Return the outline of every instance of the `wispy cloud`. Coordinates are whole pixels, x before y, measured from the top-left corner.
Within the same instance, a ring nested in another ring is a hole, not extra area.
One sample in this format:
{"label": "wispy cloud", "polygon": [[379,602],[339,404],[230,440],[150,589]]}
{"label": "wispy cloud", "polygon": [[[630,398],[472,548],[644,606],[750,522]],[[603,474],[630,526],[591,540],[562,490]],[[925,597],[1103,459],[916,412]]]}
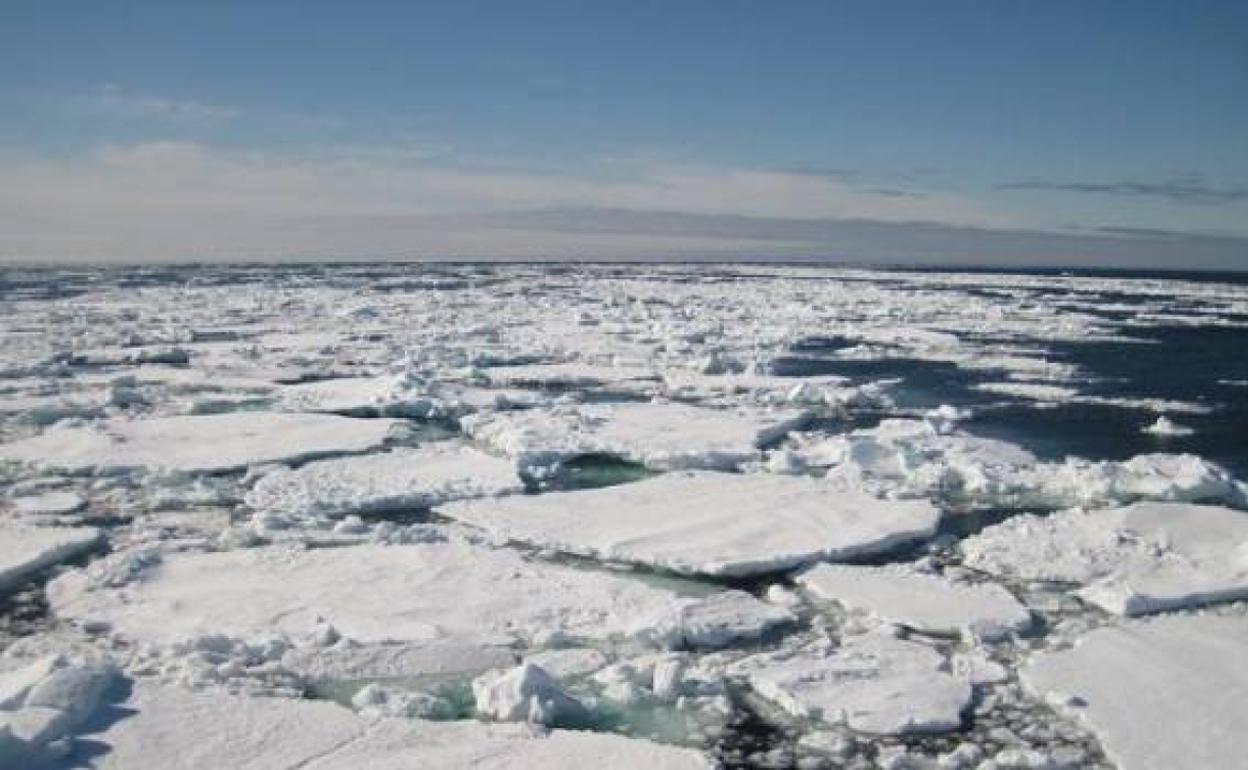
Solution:
{"label": "wispy cloud", "polygon": [[1008,190],[1041,190],[1139,197],[1158,197],[1181,203],[1209,205],[1214,205],[1248,201],[1248,186],[1235,186],[1223,187],[1209,184],[1197,175],[1158,181],[1067,181],[1036,179],[1013,181],[997,185],[997,189]]}
{"label": "wispy cloud", "polygon": [[192,99],[171,98],[133,92],[114,84],[107,84],[91,93],[74,97],[68,103],[76,110],[123,119],[168,122],[199,128],[212,128],[228,122],[239,116],[240,109],[230,106],[208,103]]}

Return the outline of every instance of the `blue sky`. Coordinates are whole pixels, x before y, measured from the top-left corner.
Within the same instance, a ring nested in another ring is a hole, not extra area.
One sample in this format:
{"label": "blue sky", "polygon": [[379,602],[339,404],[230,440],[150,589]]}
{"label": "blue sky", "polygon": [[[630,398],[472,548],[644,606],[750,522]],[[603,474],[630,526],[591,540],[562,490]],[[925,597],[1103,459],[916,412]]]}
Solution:
{"label": "blue sky", "polygon": [[457,2],[319,3],[9,2],[0,5],[0,258],[112,259],[522,256],[597,257],[735,256],[890,261],[1248,266],[1248,2],[937,2]]}

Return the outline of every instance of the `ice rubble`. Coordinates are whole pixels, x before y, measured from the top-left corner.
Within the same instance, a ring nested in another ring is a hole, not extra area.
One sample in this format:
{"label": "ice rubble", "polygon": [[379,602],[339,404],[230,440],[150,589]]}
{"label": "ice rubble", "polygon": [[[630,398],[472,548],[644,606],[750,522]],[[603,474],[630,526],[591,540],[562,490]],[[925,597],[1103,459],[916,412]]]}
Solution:
{"label": "ice rubble", "polygon": [[1142,432],[1154,435],[1160,437],[1182,437],[1192,435],[1195,431],[1188,427],[1175,423],[1164,416],[1159,416],[1156,421],[1143,428]]}
{"label": "ice rubble", "polygon": [[217,693],[198,693],[137,681],[129,698],[118,706],[126,712],[91,738],[103,746],[92,765],[100,770],[123,770],[135,767],[177,767],[186,770],[301,768],[308,770],[396,770],[422,766],[444,770],[580,770],[589,766],[611,770],[631,770],[639,766],[659,770],[709,770],[711,764],[696,752],[613,735],[543,729],[535,726],[393,719],[370,721],[332,703],[280,699],[246,698]]}
{"label": "ice rubble", "polygon": [[540,666],[528,662],[511,669],[486,672],[472,681],[472,689],[478,712],[499,721],[516,721],[550,725],[583,723],[588,717],[588,710],[585,705],[568,693]]}
{"label": "ice rubble", "polygon": [[1072,509],[1046,517],[1027,515],[1012,518],[962,542],[961,547],[967,566],[1015,579],[1071,582],[1085,586],[1077,593],[1081,598],[1119,615],[1137,615],[1248,597],[1248,513],[1221,507],[1189,504],[1149,502],[1105,510]]}
{"label": "ice rubble", "polygon": [[480,370],[479,376],[495,387],[587,388],[617,385],[631,385],[656,379],[656,374],[651,368],[639,366],[617,366],[599,365],[583,362],[568,362],[564,363],[540,363],[493,367]]}
{"label": "ice rubble", "polygon": [[1068,458],[1062,463],[1039,462],[1031,453],[1014,444],[947,429],[941,422],[930,420],[886,419],[877,426],[825,439],[799,435],[769,459],[769,467],[780,472],[800,472],[825,468],[828,481],[846,489],[862,489],[892,497],[933,496],[958,505],[1007,509],[1032,508],[1053,509],[1148,500],[1248,503],[1247,489],[1223,469],[1190,454],[1145,454],[1120,462]]}
{"label": "ice rubble", "polygon": [[359,420],[331,415],[240,412],[210,415],[179,416],[130,421],[114,420],[92,427],[52,428],[35,437],[0,445],[0,459],[29,462],[74,472],[103,472],[149,468],[186,472],[212,473],[238,470],[260,463],[305,460],[332,455],[362,452],[382,445],[394,423],[388,420]]}
{"label": "ice rubble", "polygon": [[838,490],[820,479],[766,474],[729,474],[701,471],[671,472],[635,483],[592,490],[459,502],[440,507],[439,513],[513,540],[601,559],[645,564],[679,572],[713,575],[744,575],[777,571],[821,559],[842,559],[874,554],[932,536],[941,512],[927,501],[886,501],[858,492]]}
{"label": "ice rubble", "polygon": [[65,561],[97,546],[103,540],[103,532],[94,528],[70,528],[22,526],[5,524],[0,526],[0,594],[10,591],[43,569]]}
{"label": "ice rubble", "polygon": [[[275,634],[296,638],[321,621],[329,624],[340,634],[359,643],[426,641],[450,638],[488,642],[535,639],[554,632],[597,640],[646,634],[654,629],[637,621],[643,617],[656,624],[680,618],[680,637],[691,644],[714,644],[724,635],[717,605],[702,600],[691,607],[673,593],[627,577],[528,561],[516,552],[447,543],[390,546],[367,545],[308,550],[281,546],[228,552],[171,555],[142,569],[133,583],[101,588],[88,570],[71,571],[48,586],[49,603],[57,616],[87,625],[106,627],[123,636],[166,645],[216,634],[243,639]],[[738,607],[734,638],[759,634],[775,623],[773,608],[753,599],[750,607]]]}
{"label": "ice rubble", "polygon": [[841,724],[865,733],[891,735],[944,732],[959,728],[962,713],[970,704],[972,693],[970,682],[944,671],[944,656],[930,647],[875,632],[848,638],[838,648],[820,640],[798,649],[756,654],[733,665],[732,672],[744,676],[755,691],[794,716],[831,724]]}
{"label": "ice rubble", "polygon": [[673,403],[621,403],[588,405],[471,415],[460,420],[469,437],[490,449],[513,457],[521,468],[538,470],[581,455],[609,455],[641,463],[656,469],[731,469],[760,456],[760,447],[782,437],[809,419],[803,411],[752,408],[712,409]]}
{"label": "ice rubble", "polygon": [[25,516],[48,516],[53,517],[75,513],[85,507],[87,503],[83,497],[75,492],[69,491],[49,491],[39,494],[14,496],[11,501],[15,513]]}
{"label": "ice rubble", "polygon": [[68,740],[90,720],[118,675],[108,664],[73,664],[59,656],[47,656],[0,674],[0,767],[20,767],[26,765],[39,765],[69,751]]}
{"label": "ice rubble", "polygon": [[371,514],[432,506],[456,499],[496,496],[523,491],[524,486],[511,463],[457,443],[432,443],[418,448],[398,448],[386,453],[328,459],[309,463],[293,470],[281,469],[263,475],[245,496],[245,502],[252,510],[300,519],[351,514]]}
{"label": "ice rubble", "polygon": [[823,564],[816,566],[797,577],[797,582],[819,597],[836,601],[847,607],[864,609],[882,620],[932,634],[965,636],[970,639],[997,640],[1010,633],[1026,630],[1031,624],[1030,612],[1007,591],[998,585],[957,583],[939,576],[917,572],[913,568],[900,566],[870,567]]}
{"label": "ice rubble", "polygon": [[1023,682],[1063,712],[1083,720],[1097,735],[1108,754],[1122,770],[1172,770],[1176,768],[1230,768],[1244,765],[1242,738],[1248,734],[1248,669],[1243,663],[1248,653],[1248,624],[1243,617],[1173,616],[1128,622],[1122,626],[1099,628],[1080,638],[1073,649],[1041,653],[1020,670]]}

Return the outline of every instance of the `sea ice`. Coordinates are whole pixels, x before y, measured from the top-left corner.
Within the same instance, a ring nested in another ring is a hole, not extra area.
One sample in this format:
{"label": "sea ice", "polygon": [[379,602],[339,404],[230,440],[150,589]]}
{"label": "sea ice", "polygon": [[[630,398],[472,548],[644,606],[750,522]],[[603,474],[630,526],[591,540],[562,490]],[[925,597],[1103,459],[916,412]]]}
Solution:
{"label": "sea ice", "polygon": [[[638,618],[663,619],[686,603],[674,594],[628,577],[530,561],[515,552],[447,543],[392,546],[367,545],[307,550],[290,547],[273,547],[227,552],[170,555],[146,568],[135,582],[101,591],[86,570],[74,571],[53,581],[48,590],[50,605],[58,617],[107,626],[129,638],[167,644],[218,634],[241,639],[279,633],[295,639],[320,622],[327,622],[345,637],[361,643],[429,641],[450,637],[494,643],[500,640],[530,640],[553,632],[599,640],[638,634]],[[766,627],[771,618],[759,612],[757,622]]]}
{"label": "sea ice", "polygon": [[845,559],[878,553],[932,536],[940,519],[940,511],[926,500],[886,501],[863,493],[842,491],[819,479],[768,474],[729,474],[695,471],[669,473],[635,483],[592,490],[458,502],[440,507],[439,513],[517,541],[595,558],[645,564],[680,572],[716,575],[744,575],[782,570],[821,559]]}
{"label": "sea ice", "polygon": [[265,474],[245,496],[245,503],[254,510],[301,518],[379,513],[432,506],[456,499],[495,496],[523,491],[524,486],[511,463],[457,443],[441,442],[414,448],[399,448],[386,453],[336,458],[312,462],[293,470],[281,469]]}
{"label": "sea ice", "polygon": [[464,431],[474,440],[491,449],[514,458],[523,469],[541,469],[578,456],[607,454],[665,470],[688,468],[731,469],[760,456],[759,449],[803,424],[809,416],[803,411],[752,408],[712,409],[673,403],[624,403],[588,405],[471,415],[460,420]]}
{"label": "sea ice", "polygon": [[486,672],[472,681],[472,689],[478,712],[499,721],[523,721],[546,725],[584,723],[589,713],[585,705],[568,693],[540,666],[527,662],[511,669]]}
{"label": "sea ice", "polygon": [[897,566],[875,567],[822,564],[798,576],[797,582],[819,597],[836,601],[847,607],[864,609],[886,622],[903,625],[923,632],[946,635],[962,635],[972,639],[996,640],[1012,632],[1023,631],[1031,625],[1030,613],[1007,591],[998,585],[956,583],[942,577],[917,572],[910,568]]}
{"label": "sea ice", "polygon": [[1021,681],[1062,711],[1083,721],[1096,733],[1107,753],[1122,770],[1173,770],[1177,768],[1228,768],[1244,766],[1243,739],[1248,733],[1248,668],[1243,664],[1248,652],[1248,624],[1243,617],[1173,616],[1153,618],[1097,629],[1080,638],[1072,649],[1040,654],[1021,670]]}
{"label": "sea ice", "polygon": [[119,705],[124,712],[106,729],[91,736],[100,750],[91,765],[99,770],[125,770],[136,767],[175,767],[185,770],[300,768],[307,770],[404,770],[421,766],[441,770],[584,770],[587,766],[605,770],[709,770],[713,766],[697,752],[614,735],[545,729],[524,724],[488,724],[477,722],[432,722],[415,719],[383,719],[373,723],[334,703],[272,698],[243,698],[215,692],[199,693],[137,681],[129,698]]}
{"label": "sea ice", "polygon": [[36,495],[14,497],[11,501],[15,512],[20,515],[29,516],[59,516],[75,513],[86,506],[86,502],[79,494],[69,491],[51,491]]}
{"label": "sea ice", "polygon": [[1137,615],[1248,597],[1248,513],[1222,507],[1175,503],[1138,503],[1114,509],[1087,511],[1075,508],[1045,518],[1025,514],[988,528],[961,543],[967,566],[1021,580],[1061,581],[1083,584],[1078,596],[1116,614]]}
{"label": "sea ice", "polygon": [[238,470],[257,463],[305,460],[332,455],[363,452],[381,445],[394,423],[388,420],[361,420],[329,415],[238,412],[222,414],[165,417],[132,421],[114,420],[94,427],[52,428],[37,436],[0,445],[0,459],[23,461],[76,472],[104,472],[145,468],[208,473]]}
{"label": "sea ice", "polygon": [[849,638],[838,648],[819,641],[799,649],[756,654],[734,665],[733,672],[744,676],[755,691],[796,717],[832,724],[842,724],[861,732],[889,735],[944,732],[959,728],[963,711],[971,703],[971,684],[944,671],[945,659],[935,650],[922,644],[873,633]]}
{"label": "sea ice", "polygon": [[1156,421],[1142,429],[1142,432],[1161,437],[1182,437],[1192,435],[1195,431],[1188,427],[1175,423],[1164,416],[1159,416]]}
{"label": "sea ice", "polygon": [[101,542],[103,534],[95,528],[73,528],[2,525],[0,529],[0,594],[10,591],[41,570],[69,559],[94,547]]}

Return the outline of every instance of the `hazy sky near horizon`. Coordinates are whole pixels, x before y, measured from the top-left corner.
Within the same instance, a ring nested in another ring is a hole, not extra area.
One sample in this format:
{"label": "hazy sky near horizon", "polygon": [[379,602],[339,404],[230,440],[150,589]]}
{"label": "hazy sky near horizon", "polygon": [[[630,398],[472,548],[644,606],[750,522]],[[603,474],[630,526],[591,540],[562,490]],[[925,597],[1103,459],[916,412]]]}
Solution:
{"label": "hazy sky near horizon", "polygon": [[1248,268],[1248,3],[1240,1],[927,0],[860,2],[743,2],[734,0],[466,2],[77,2],[9,0],[0,6],[0,261],[484,257],[825,258],[833,261]]}

